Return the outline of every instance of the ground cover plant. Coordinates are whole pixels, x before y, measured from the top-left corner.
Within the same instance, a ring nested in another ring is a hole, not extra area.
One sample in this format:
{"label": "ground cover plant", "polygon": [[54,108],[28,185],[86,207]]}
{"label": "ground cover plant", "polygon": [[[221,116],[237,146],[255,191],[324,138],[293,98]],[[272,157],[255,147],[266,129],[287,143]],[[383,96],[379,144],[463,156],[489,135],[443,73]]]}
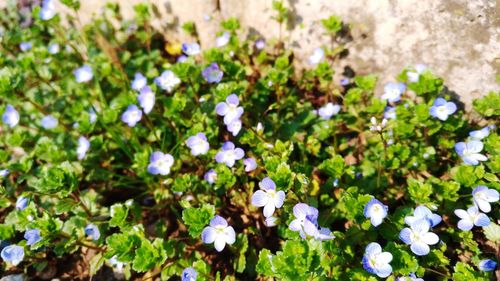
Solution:
{"label": "ground cover plant", "polygon": [[79,3],[73,0],[60,1],[74,11],[65,17],[47,0],[20,13],[19,7],[10,5],[0,13],[0,148],[1,275],[23,274],[34,279],[105,280],[120,278],[139,280],[315,280],[493,280],[500,253],[499,200],[500,138],[497,133],[500,111],[500,92],[491,92],[474,102],[472,110],[466,111],[455,94],[425,65],[409,66],[376,94],[377,75],[359,75],[347,70],[342,81],[335,81],[333,63],[346,54],[345,43],[349,38],[349,26],[334,16],[322,20],[325,36],[331,38],[331,45],[318,47],[311,55],[306,70],[293,69],[294,55],[284,47],[288,12],[281,2],[274,2],[276,28],[282,31],[279,38],[266,40],[255,36],[244,36],[237,19],[231,18],[223,22],[214,48],[202,50],[197,42],[196,27],[192,22],[182,25],[193,40],[180,44],[169,40],[169,35],[151,27],[154,8],[145,4],[136,6],[134,20],[122,20],[118,5],[109,4],[95,21],[77,30]]}

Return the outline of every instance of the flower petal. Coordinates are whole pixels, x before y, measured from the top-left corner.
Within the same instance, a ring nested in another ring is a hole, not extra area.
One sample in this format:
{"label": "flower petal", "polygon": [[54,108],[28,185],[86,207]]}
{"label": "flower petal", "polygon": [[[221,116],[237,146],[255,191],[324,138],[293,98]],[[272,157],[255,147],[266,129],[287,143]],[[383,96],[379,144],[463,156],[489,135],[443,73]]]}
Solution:
{"label": "flower petal", "polygon": [[209,226],[203,229],[202,236],[202,241],[206,244],[210,244],[214,242],[216,238],[216,232],[214,228]]}
{"label": "flower petal", "polygon": [[228,226],[224,231],[224,238],[226,243],[230,245],[234,243],[236,239],[236,235],[233,227],[232,226]]}
{"label": "flower petal", "polygon": [[309,211],[309,207],[307,204],[303,203],[297,203],[293,208],[293,212],[294,216],[298,219],[305,219]]}
{"label": "flower petal", "polygon": [[463,219],[459,221],[457,225],[458,228],[464,231],[468,231],[472,229],[473,227],[473,223],[469,220],[471,219]]}
{"label": "flower petal", "polygon": [[406,228],[402,229],[399,235],[399,238],[406,244],[410,244],[412,243],[411,234],[412,232],[410,228]]}
{"label": "flower petal", "polygon": [[223,250],[226,244],[225,237],[221,235],[217,236],[214,242],[214,246],[217,251],[220,252]]}
{"label": "flower petal", "polygon": [[268,203],[269,199],[269,197],[267,193],[261,190],[257,190],[252,196],[252,200],[251,204],[258,207],[262,207],[266,205]]}
{"label": "flower petal", "polygon": [[419,256],[422,256],[427,255],[430,251],[430,247],[426,244],[422,242],[416,242],[411,244],[410,248],[412,251],[414,253]]}
{"label": "flower petal", "polygon": [[370,256],[377,254],[378,254],[382,253],[382,249],[380,245],[381,244],[375,243],[377,242],[373,242],[369,244],[368,244],[366,248],[365,249],[365,255]]}
{"label": "flower petal", "polygon": [[274,214],[275,208],[274,202],[268,202],[264,207],[263,213],[265,217],[270,217]]}
{"label": "flower petal", "polygon": [[422,239],[423,242],[429,245],[433,245],[438,243],[439,242],[439,238],[436,234],[431,232],[426,232],[428,233],[423,234]]}
{"label": "flower petal", "polygon": [[281,208],[284,203],[285,195],[284,191],[278,191],[274,199],[274,203],[276,207],[277,208]]}
{"label": "flower petal", "polygon": [[262,181],[259,182],[259,187],[264,190],[275,190],[276,188],[274,181],[270,178],[269,177],[265,177]]}

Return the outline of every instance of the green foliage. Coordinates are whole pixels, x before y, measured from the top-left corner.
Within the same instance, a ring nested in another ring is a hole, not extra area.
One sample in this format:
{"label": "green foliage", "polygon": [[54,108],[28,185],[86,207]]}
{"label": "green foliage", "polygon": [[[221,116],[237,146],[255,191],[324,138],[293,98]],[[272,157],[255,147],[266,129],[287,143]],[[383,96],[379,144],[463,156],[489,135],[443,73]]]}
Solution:
{"label": "green foliage", "polygon": [[204,205],[199,208],[193,208],[185,209],[182,213],[182,218],[184,222],[188,227],[189,234],[193,237],[199,237],[204,227],[209,223],[210,219],[214,216],[215,212],[214,206],[210,205]]}

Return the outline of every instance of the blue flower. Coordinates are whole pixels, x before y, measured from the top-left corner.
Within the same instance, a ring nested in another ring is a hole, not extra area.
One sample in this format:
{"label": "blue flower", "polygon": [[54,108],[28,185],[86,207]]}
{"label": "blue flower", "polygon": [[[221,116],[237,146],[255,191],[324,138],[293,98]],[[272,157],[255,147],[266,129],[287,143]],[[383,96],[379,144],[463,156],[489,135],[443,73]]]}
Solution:
{"label": "blue flower", "polygon": [[8,169],[4,169],[0,170],[0,178],[2,178],[6,177],[10,174],[10,170]]}
{"label": "blue flower", "polygon": [[189,56],[194,56],[199,54],[200,52],[200,45],[196,43],[183,43],[182,45],[182,49],[183,53]]}
{"label": "blue flower", "polygon": [[321,48],[317,48],[315,49],[314,49],[313,53],[308,59],[310,64],[312,65],[316,65],[323,61],[324,57],[324,50]]}
{"label": "blue flower", "polygon": [[17,198],[16,205],[16,209],[19,210],[23,210],[28,206],[29,200],[28,198],[21,196]]}
{"label": "blue flower", "polygon": [[204,180],[211,184],[215,183],[215,182],[217,179],[217,174],[214,169],[211,169],[205,173],[204,176]]}
{"label": "blue flower", "polygon": [[208,244],[214,243],[214,248],[220,253],[224,248],[226,244],[232,245],[235,242],[236,238],[235,232],[232,226],[228,226],[228,224],[226,220],[217,214],[210,222],[208,226],[203,229],[202,234],[202,239],[203,243]]}
{"label": "blue flower", "polygon": [[378,276],[382,278],[388,277],[392,272],[392,268],[390,264],[393,258],[392,254],[388,252],[383,252],[381,247],[377,242],[372,242],[365,247],[365,252],[362,260],[363,268],[369,272]]}
{"label": "blue flower", "polygon": [[350,79],[348,78],[342,78],[340,81],[340,85],[342,86],[346,86],[349,85],[350,81]]}
{"label": "blue flower", "polygon": [[203,155],[207,153],[209,149],[209,144],[206,137],[204,133],[197,133],[196,135],[192,136],[189,137],[186,141],[187,146],[191,149],[191,154],[194,156]]}
{"label": "blue flower", "polygon": [[135,105],[129,105],[124,113],[122,114],[121,119],[124,123],[126,123],[129,127],[133,127],[141,120],[142,116],[142,111]]}
{"label": "blue flower", "polygon": [[469,136],[473,139],[477,140],[481,140],[486,137],[489,136],[490,131],[490,127],[488,126],[480,130],[471,131],[469,134]]}
{"label": "blue flower", "polygon": [[462,219],[458,223],[458,228],[464,231],[468,231],[472,229],[474,225],[480,227],[488,226],[490,223],[490,219],[483,213],[479,212],[477,206],[471,206],[466,211],[462,209],[458,209],[454,211],[455,215]]}
{"label": "blue flower", "polygon": [[224,116],[224,124],[229,125],[232,121],[237,120],[240,118],[244,111],[243,107],[239,106],[239,99],[237,95],[235,94],[231,94],[226,98],[226,102],[221,102],[216,105],[216,111],[219,116]]}
{"label": "blue flower", "polygon": [[266,43],[264,39],[260,39],[255,42],[255,47],[259,50],[261,50],[265,48]]}
{"label": "blue flower", "polygon": [[225,46],[229,43],[230,39],[230,33],[228,32],[224,32],[222,35],[216,38],[216,46],[220,48],[221,47]]}
{"label": "blue flower", "polygon": [[25,232],[24,237],[27,241],[27,245],[32,245],[36,243],[41,240],[40,231],[39,229],[30,229]]}
{"label": "blue flower", "polygon": [[305,239],[309,236],[312,237],[316,237],[319,235],[318,224],[317,220],[319,213],[317,209],[308,205],[304,203],[297,203],[293,208],[293,212],[295,219],[290,222],[289,229],[293,231],[298,231],[300,236]]}
{"label": "blue flower", "polygon": [[396,107],[388,106],[387,106],[384,111],[384,118],[387,119],[396,119]]}
{"label": "blue flower", "polygon": [[100,238],[100,233],[99,228],[95,225],[91,223],[92,224],[88,224],[85,228],[85,233],[86,235],[92,237],[90,238],[96,241]]}
{"label": "blue flower", "polygon": [[20,118],[19,114],[16,110],[12,105],[8,104],[4,113],[2,116],[2,122],[9,126],[11,128],[15,127],[19,122]]}
{"label": "blue flower", "polygon": [[41,126],[45,129],[52,129],[58,126],[58,120],[54,117],[51,115],[46,115],[48,116],[44,116],[41,120]]}
{"label": "blue flower", "polygon": [[257,207],[264,207],[263,213],[265,217],[270,217],[273,215],[276,208],[281,208],[284,202],[285,196],[284,191],[277,191],[276,186],[274,182],[271,178],[267,177],[260,181],[259,184],[260,190],[258,190],[252,195],[251,204]]}
{"label": "blue flower", "polygon": [[491,211],[491,207],[490,203],[498,202],[499,198],[499,193],[498,191],[493,189],[489,189],[485,186],[480,185],[475,188],[472,193],[473,197],[474,204],[482,211],[486,213],[490,212]]}
{"label": "blue flower", "polygon": [[409,245],[412,252],[419,256],[427,255],[430,251],[429,245],[433,245],[439,243],[439,238],[435,233],[429,232],[430,226],[429,220],[423,219],[413,222],[410,228],[406,227],[400,233],[399,237],[405,244]]}
{"label": "blue flower", "polygon": [[83,160],[81,159],[85,158],[86,154],[90,147],[90,143],[86,137],[82,136],[80,136],[78,140],[78,143],[76,151],[78,159],[79,160]]}
{"label": "blue flower", "polygon": [[232,133],[233,136],[236,136],[240,131],[242,127],[242,123],[241,120],[237,119],[233,119],[228,125],[227,123],[227,130]]}
{"label": "blue flower", "polygon": [[131,86],[133,90],[139,91],[147,85],[147,79],[142,73],[138,72],[134,74],[134,79],[131,83]]}
{"label": "blue flower", "polygon": [[14,245],[9,245],[2,249],[0,255],[5,262],[10,262],[13,266],[17,266],[24,258],[24,248],[20,246]]}
{"label": "blue flower", "polygon": [[190,267],[188,267],[183,270],[181,278],[181,281],[196,281],[197,275],[197,273],[194,268]]}
{"label": "blue flower", "polygon": [[202,75],[205,80],[209,83],[218,83],[222,80],[223,74],[223,73],[220,69],[217,63],[212,63],[202,71]]}
{"label": "blue flower", "polygon": [[256,169],[257,168],[257,164],[256,160],[252,157],[250,157],[243,160],[243,164],[245,165],[245,170],[246,172],[250,172]]}
{"label": "blue flower", "polygon": [[174,159],[172,155],[168,154],[169,153],[165,154],[159,151],[157,151],[152,154],[150,158],[150,162],[147,168],[147,169],[150,174],[157,175],[168,175],[170,172],[171,167],[174,163]]}
{"label": "blue flower", "polygon": [[438,215],[433,213],[425,206],[417,206],[414,211],[413,216],[406,216],[404,220],[406,224],[411,225],[417,221],[421,219],[425,219],[426,220],[430,223],[430,227],[433,227],[440,223],[442,220],[441,216]]}
{"label": "blue flower", "polygon": [[154,80],[157,85],[164,90],[165,90],[170,93],[181,81],[175,74],[175,73],[170,70],[165,70],[160,76],[155,78]]}
{"label": "blue flower", "polygon": [[56,14],[56,10],[54,5],[53,0],[43,0],[39,14],[40,19],[45,20],[49,20],[53,18]]}
{"label": "blue flower", "polygon": [[460,142],[455,144],[455,150],[460,157],[461,157],[465,164],[470,165],[478,165],[480,161],[485,161],[489,159],[485,155],[478,153],[482,151],[484,145],[481,141],[471,140],[466,143]]}
{"label": "blue flower", "polygon": [[383,204],[378,200],[374,198],[373,198],[365,205],[364,210],[364,215],[366,218],[370,218],[371,224],[376,227],[381,224],[383,220],[387,215],[388,210],[388,206]]}
{"label": "blue flower", "polygon": [[406,87],[404,83],[394,83],[390,82],[385,85],[384,90],[384,94],[380,97],[384,100],[386,100],[389,102],[397,102],[400,100],[401,96],[405,91]]}
{"label": "blue flower", "polygon": [[222,149],[216,154],[215,159],[218,163],[224,163],[230,168],[234,166],[236,160],[241,160],[244,156],[244,150],[240,148],[236,148],[233,142],[227,141],[222,145]]}
{"label": "blue flower", "polygon": [[412,83],[418,82],[419,80],[420,75],[427,69],[427,66],[423,64],[419,64],[415,65],[414,69],[407,71],[406,76],[407,74],[408,81]]}
{"label": "blue flower", "polygon": [[457,109],[456,105],[452,102],[447,102],[445,99],[441,98],[437,98],[434,102],[433,106],[430,109],[430,115],[443,121],[447,120],[448,116],[453,114]]}
{"label": "blue flower", "polygon": [[32,43],[30,42],[23,42],[19,44],[19,49],[20,47],[21,51],[25,52],[31,50],[32,46]]}
{"label": "blue flower", "polygon": [[336,104],[330,103],[328,103],[322,107],[318,109],[318,115],[324,120],[328,120],[334,115],[335,115],[341,110],[341,106]]}
{"label": "blue flower", "polygon": [[93,76],[93,72],[91,67],[88,65],[86,64],[81,67],[76,69],[73,73],[77,82],[80,83],[84,83],[89,81],[92,80]]}
{"label": "blue flower", "polygon": [[138,100],[139,104],[142,108],[145,114],[149,114],[151,111],[155,103],[155,95],[151,88],[147,86],[145,86],[140,90],[140,94],[138,96]]}
{"label": "blue flower", "polygon": [[481,260],[478,265],[478,267],[481,271],[485,271],[486,272],[495,270],[496,266],[497,266],[497,262],[494,261],[490,259],[484,259],[486,260]]}
{"label": "blue flower", "polygon": [[55,43],[48,45],[48,52],[53,55],[57,54],[60,50],[60,48],[59,44]]}

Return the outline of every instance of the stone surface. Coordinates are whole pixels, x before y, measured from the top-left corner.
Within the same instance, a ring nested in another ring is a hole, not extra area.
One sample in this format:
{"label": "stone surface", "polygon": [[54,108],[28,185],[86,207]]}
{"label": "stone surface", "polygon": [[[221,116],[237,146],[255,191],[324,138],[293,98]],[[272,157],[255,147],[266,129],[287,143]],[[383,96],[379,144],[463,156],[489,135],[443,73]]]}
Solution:
{"label": "stone surface", "polygon": [[[469,105],[473,98],[485,95],[490,91],[499,91],[499,85],[494,79],[500,74],[500,10],[495,1],[487,0],[407,0],[403,1],[387,0],[365,1],[325,0],[284,0],[292,13],[290,22],[282,34],[287,45],[295,51],[298,67],[308,67],[307,58],[315,47],[330,44],[329,38],[324,37],[320,20],[334,14],[339,16],[351,27],[353,39],[349,44],[349,55],[337,65],[337,72],[342,72],[343,66],[350,65],[358,74],[377,73],[380,79],[378,94],[385,83],[392,80],[406,66],[418,63],[425,63],[438,75],[444,78],[446,85],[460,96],[462,101]],[[252,34],[268,38],[279,37],[279,25],[271,19],[273,13],[271,0],[148,0],[157,7],[158,15],[154,22],[154,26],[161,29],[166,36],[181,41],[193,41],[181,30],[180,25],[187,21],[195,21],[202,46],[213,46],[220,20],[236,16],[244,28]],[[78,13],[84,23],[90,21],[93,14],[98,14],[104,0],[86,0],[81,2],[82,10]],[[120,1],[125,19],[133,16],[132,6],[145,0]]]}

